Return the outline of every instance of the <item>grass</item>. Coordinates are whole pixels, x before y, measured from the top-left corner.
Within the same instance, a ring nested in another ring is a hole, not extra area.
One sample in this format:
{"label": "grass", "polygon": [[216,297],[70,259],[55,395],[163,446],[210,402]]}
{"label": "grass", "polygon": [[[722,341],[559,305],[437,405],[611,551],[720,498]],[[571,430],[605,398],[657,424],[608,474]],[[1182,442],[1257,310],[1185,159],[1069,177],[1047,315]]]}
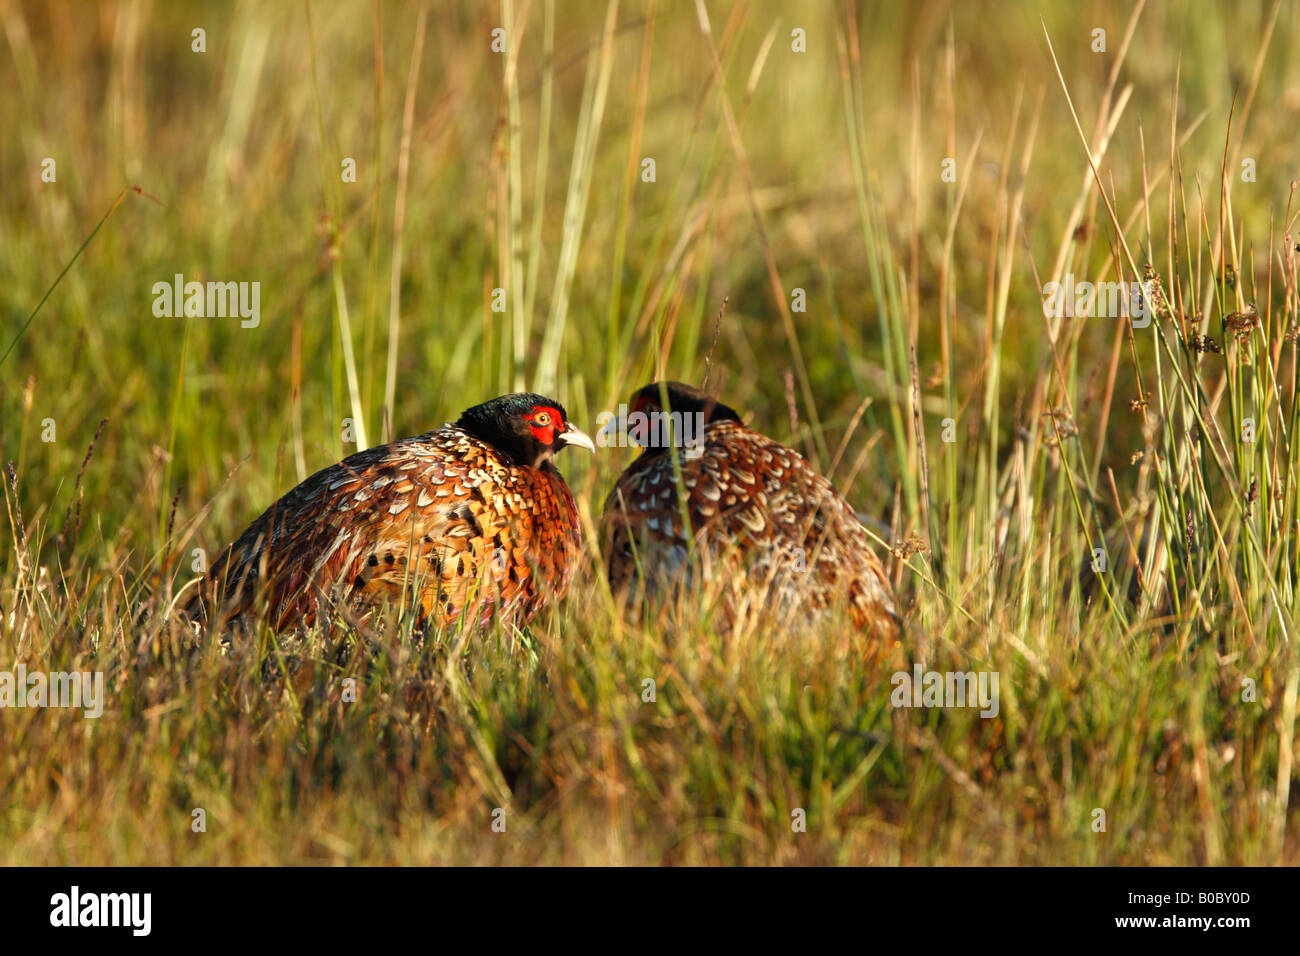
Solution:
{"label": "grass", "polygon": [[[103,671],[109,704],[98,720],[62,708],[0,710],[0,861],[11,864],[258,863],[1297,864],[1296,776],[1298,487],[1296,125],[1300,18],[1287,4],[1067,4],[988,11],[962,4],[837,5],[795,15],[778,3],[568,4],[507,0],[496,6],[322,4],[226,8],[0,5],[3,77],[0,216],[0,438],[7,532],[0,546],[0,669]],[[483,398],[524,387],[553,392],[584,426],[656,377],[701,381],[706,363],[727,402],[827,471],[887,547],[908,634],[898,647],[874,647],[843,625],[810,642],[763,630],[668,636],[621,620],[600,577],[599,509],[628,453],[560,460],[579,502],[592,560],[560,606],[521,632],[413,642],[401,626],[193,645],[168,609],[202,554],[213,555],[278,495],[318,468],[363,444],[431,429]],[[999,672],[1000,713],[891,707],[892,673],[924,669]],[[152,285],[179,272],[188,279],[261,282],[262,320],[154,317]],[[1043,315],[1043,285],[1064,278],[1141,282],[1154,313],[1147,328],[1116,319]]]}

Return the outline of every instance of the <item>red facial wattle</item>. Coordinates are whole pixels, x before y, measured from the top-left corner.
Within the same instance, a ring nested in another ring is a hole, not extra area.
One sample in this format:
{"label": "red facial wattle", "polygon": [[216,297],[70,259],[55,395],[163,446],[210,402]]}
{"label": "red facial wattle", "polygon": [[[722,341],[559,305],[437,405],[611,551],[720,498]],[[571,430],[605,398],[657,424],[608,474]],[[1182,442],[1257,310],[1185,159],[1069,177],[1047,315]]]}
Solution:
{"label": "red facial wattle", "polygon": [[553,445],[557,430],[563,430],[563,418],[556,409],[547,407],[534,407],[532,413],[526,417],[534,437],[538,442],[544,445]]}

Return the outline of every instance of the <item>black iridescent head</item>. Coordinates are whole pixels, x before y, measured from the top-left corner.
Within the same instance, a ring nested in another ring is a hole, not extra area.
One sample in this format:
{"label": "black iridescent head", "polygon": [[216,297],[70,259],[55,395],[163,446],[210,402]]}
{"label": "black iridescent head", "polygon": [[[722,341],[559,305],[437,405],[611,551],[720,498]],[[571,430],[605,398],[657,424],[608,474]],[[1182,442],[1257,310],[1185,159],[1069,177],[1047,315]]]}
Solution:
{"label": "black iridescent head", "polygon": [[629,412],[641,412],[647,414],[663,411],[661,386],[666,390],[668,403],[667,410],[674,413],[703,413],[705,425],[723,421],[741,422],[739,414],[729,407],[695,387],[679,382],[655,382],[645,386],[634,393],[629,404]]}
{"label": "black iridescent head", "polygon": [[534,393],[514,393],[496,398],[466,410],[456,422],[457,426],[492,445],[520,465],[541,467],[561,448],[571,444],[594,451],[594,445],[588,436],[570,423],[564,407],[554,400]]}

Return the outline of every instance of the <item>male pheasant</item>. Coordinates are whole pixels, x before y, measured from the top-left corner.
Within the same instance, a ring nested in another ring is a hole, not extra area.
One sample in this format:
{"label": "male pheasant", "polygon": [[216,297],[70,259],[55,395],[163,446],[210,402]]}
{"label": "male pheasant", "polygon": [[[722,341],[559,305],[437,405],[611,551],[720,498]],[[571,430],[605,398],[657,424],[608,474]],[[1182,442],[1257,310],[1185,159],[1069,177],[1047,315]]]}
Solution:
{"label": "male pheasant", "polygon": [[590,437],[570,423],[562,404],[539,395],[519,392],[466,409],[457,422],[421,435],[361,451],[311,476],[270,507],[215,562],[186,609],[190,619],[204,620],[220,612],[233,619],[261,613],[275,632],[313,624],[330,606],[339,605],[361,614],[383,605],[418,604],[419,627],[450,625],[462,619],[484,625],[494,617],[520,624],[543,606],[564,596],[582,542],[574,498],[551,459],[560,448],[573,444],[595,452]]}
{"label": "male pheasant", "polygon": [[[623,473],[605,505],[607,572],[615,594],[661,596],[699,585],[721,585],[723,621],[729,624],[746,611],[815,622],[819,612],[838,602],[845,604],[855,625],[889,641],[899,638],[902,630],[886,576],[852,507],[800,454],[744,426],[734,410],[689,385],[664,382],[669,411],[661,408],[661,383],[648,384],[633,395],[624,424],[632,441],[644,447],[641,454]],[[682,521],[683,505],[694,541],[694,556]],[[682,487],[679,493],[675,468],[680,468]]]}

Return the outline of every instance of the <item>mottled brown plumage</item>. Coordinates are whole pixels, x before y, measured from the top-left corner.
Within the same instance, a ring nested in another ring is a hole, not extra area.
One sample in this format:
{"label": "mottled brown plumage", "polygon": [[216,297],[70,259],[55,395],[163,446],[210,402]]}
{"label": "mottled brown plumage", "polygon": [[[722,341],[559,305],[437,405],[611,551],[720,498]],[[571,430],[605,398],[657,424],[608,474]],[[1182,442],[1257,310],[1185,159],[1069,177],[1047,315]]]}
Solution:
{"label": "mottled brown plumage", "polygon": [[[894,640],[902,634],[891,591],[882,567],[854,510],[800,454],[744,426],[735,411],[685,384],[666,383],[669,413],[685,415],[673,431],[680,437],[671,453],[654,422],[661,411],[659,382],[640,389],[630,403],[627,427],[631,439],[645,449],[625,471],[605,504],[607,568],[613,592],[634,597],[663,596],[703,584],[721,585],[723,621],[733,622],[739,614],[759,612],[787,622],[816,622],[819,612],[838,603],[845,604],[855,624],[883,638]],[[694,540],[694,563],[682,518],[682,497]],[[673,458],[680,464],[683,494],[679,494]]]}
{"label": "mottled brown plumage", "polygon": [[462,620],[484,624],[496,616],[519,623],[564,594],[581,547],[575,500],[550,459],[558,449],[572,443],[592,449],[590,438],[570,424],[561,405],[542,396],[517,393],[468,409],[456,423],[422,435],[367,449],[313,475],[284,496],[256,520],[214,564],[187,608],[190,618],[204,619],[217,609],[230,618],[262,613],[275,631],[314,624],[324,610],[337,604],[362,614],[384,605],[417,605],[421,625],[450,625]]}

